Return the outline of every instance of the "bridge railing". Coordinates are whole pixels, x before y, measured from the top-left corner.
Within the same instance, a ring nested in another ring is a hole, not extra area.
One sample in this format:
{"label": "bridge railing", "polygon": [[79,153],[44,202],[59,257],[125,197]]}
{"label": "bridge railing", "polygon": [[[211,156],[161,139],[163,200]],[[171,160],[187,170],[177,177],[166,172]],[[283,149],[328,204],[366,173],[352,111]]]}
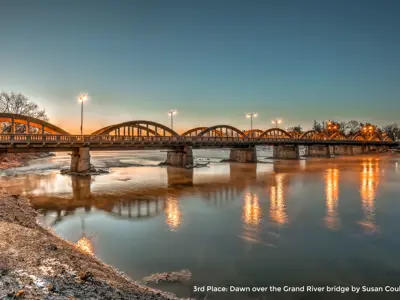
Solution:
{"label": "bridge railing", "polygon": [[[124,136],[102,135],[54,135],[46,134],[42,135],[34,134],[0,134],[0,142],[20,143],[41,142],[62,144],[63,143],[113,143],[115,142],[120,143],[129,142],[134,143],[157,142],[193,142],[200,143],[204,142],[211,143],[229,143],[234,142],[238,143],[259,142],[284,142],[286,143],[303,141],[306,142],[335,142],[335,140],[312,138],[299,139],[277,136],[261,137],[235,137],[217,136],[219,137],[197,136]],[[352,140],[339,140],[357,144],[364,144],[368,141],[362,140]],[[381,143],[386,143],[383,140]]]}

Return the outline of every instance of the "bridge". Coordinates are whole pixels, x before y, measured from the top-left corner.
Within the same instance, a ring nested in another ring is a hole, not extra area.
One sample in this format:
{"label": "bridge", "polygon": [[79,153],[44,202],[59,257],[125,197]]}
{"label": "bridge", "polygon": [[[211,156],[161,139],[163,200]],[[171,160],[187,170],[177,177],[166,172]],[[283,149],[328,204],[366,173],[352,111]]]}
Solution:
{"label": "bridge", "polygon": [[166,126],[152,121],[140,120],[125,122],[108,126],[100,129],[89,135],[73,135],[58,127],[42,120],[20,115],[0,113],[0,129],[4,128],[0,135],[0,153],[43,152],[71,151],[71,172],[87,172],[90,167],[90,151],[121,150],[167,149],[167,158],[166,163],[173,166],[182,167],[193,164],[193,156],[192,149],[201,148],[230,148],[230,160],[240,162],[257,162],[256,145],[273,145],[273,157],[277,159],[299,159],[299,146],[306,146],[306,156],[329,157],[333,155],[353,155],[371,152],[383,152],[398,144],[388,137],[377,133],[369,134],[359,132],[352,136],[346,136],[338,132],[329,136],[324,133],[311,130],[303,133],[289,132],[279,128],[271,128],[266,130],[256,129],[242,131],[230,125],[217,125],[209,127],[197,127],[186,131],[181,134]]}

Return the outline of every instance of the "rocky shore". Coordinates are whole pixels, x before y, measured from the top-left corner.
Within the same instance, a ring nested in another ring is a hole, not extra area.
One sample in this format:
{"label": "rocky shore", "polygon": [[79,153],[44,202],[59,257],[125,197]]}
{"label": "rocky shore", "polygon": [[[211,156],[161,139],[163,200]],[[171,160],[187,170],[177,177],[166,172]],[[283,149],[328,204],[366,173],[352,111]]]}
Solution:
{"label": "rocky shore", "polygon": [[110,266],[106,265],[74,244],[62,239],[50,231],[37,224],[36,219],[36,213],[27,199],[16,195],[9,195],[4,191],[0,191],[0,299],[63,299],[67,300],[80,299],[177,299],[175,295],[156,290],[137,283],[128,278]]}
{"label": "rocky shore", "polygon": [[26,165],[30,160],[48,157],[54,155],[51,153],[21,153],[15,154],[11,153],[11,154],[6,153],[8,154],[3,153],[5,154],[0,154],[0,170],[4,170],[6,169],[20,167]]}

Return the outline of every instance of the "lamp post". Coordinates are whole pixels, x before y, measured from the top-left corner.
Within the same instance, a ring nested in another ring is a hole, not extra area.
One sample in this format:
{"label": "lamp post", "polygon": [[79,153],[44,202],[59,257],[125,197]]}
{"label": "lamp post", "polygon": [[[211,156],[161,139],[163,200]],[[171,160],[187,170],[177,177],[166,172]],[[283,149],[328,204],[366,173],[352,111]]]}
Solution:
{"label": "lamp post", "polygon": [[278,128],[278,124],[281,124],[282,122],[282,120],[278,119],[276,119],[271,122],[276,125],[274,126],[277,128]]}
{"label": "lamp post", "polygon": [[173,116],[178,112],[176,110],[172,110],[167,113],[170,115],[171,119],[171,128],[173,131]]}
{"label": "lamp post", "polygon": [[83,103],[88,100],[88,94],[84,93],[79,96],[79,100],[81,103],[81,128],[80,126],[81,137],[83,134]]}
{"label": "lamp post", "polygon": [[250,129],[251,137],[253,137],[253,117],[255,118],[259,115],[256,113],[247,113],[246,117],[249,118],[250,118],[251,127]]}

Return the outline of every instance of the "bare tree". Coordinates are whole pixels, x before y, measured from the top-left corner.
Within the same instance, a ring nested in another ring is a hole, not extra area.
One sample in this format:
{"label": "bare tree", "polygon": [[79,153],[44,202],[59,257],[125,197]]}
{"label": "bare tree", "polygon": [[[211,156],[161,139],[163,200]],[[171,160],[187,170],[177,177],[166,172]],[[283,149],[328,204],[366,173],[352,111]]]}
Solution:
{"label": "bare tree", "polygon": [[394,140],[397,140],[400,136],[400,129],[396,123],[392,124],[390,124],[382,127],[382,131],[390,138]]}
{"label": "bare tree", "polygon": [[295,132],[302,133],[302,128],[299,124],[298,126],[289,127],[287,130],[289,132]]}
{"label": "bare tree", "polygon": [[323,128],[324,127],[322,123],[318,122],[315,119],[313,125],[312,129],[318,132],[322,132]]}
{"label": "bare tree", "polygon": [[[25,96],[20,93],[8,93],[2,92],[0,95],[0,113],[9,113],[22,115],[31,117],[39,119],[46,121],[48,120],[45,110],[40,110],[37,104],[31,101]],[[9,123],[2,123],[0,129],[0,133],[10,132],[11,127]],[[25,132],[25,124],[18,124],[16,128],[16,132]]]}
{"label": "bare tree", "polygon": [[360,130],[360,123],[358,121],[352,120],[346,123],[344,130],[346,135],[354,135],[356,133]]}

